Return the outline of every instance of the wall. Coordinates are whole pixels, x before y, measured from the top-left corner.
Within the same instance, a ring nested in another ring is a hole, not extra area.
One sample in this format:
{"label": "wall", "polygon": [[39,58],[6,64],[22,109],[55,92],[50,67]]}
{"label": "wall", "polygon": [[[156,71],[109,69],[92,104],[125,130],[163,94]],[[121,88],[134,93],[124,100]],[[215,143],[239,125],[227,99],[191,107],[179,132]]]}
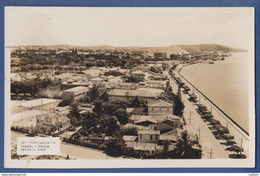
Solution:
{"label": "wall", "polygon": [[139,134],[138,135],[138,140],[139,142],[148,143],[155,143],[159,142],[159,136],[161,135],[158,135],[152,134],[152,139],[150,139],[150,134],[141,134],[143,135]]}

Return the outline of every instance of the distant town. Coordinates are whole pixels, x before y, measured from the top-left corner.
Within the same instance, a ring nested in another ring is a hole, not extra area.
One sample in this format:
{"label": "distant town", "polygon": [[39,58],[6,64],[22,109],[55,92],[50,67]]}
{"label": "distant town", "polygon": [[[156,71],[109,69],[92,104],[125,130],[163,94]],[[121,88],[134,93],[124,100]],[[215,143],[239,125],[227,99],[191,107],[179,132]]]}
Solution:
{"label": "distant town", "polygon": [[[78,146],[83,152],[93,152],[94,159],[130,158],[134,159],[203,159],[226,158],[247,158],[247,152],[244,146],[246,141],[241,137],[236,137],[237,133],[230,124],[236,125],[231,120],[212,115],[211,109],[215,104],[206,105],[207,98],[179,73],[183,66],[200,63],[211,64],[222,62],[230,56],[233,51],[240,51],[220,45],[189,45],[166,47],[155,47],[151,48],[98,46],[94,47],[78,47],[63,45],[55,46],[28,46],[12,47],[11,54],[11,111],[12,159],[73,159],[84,158],[84,154],[77,152]],[[17,155],[16,137],[20,136],[48,137],[46,136],[60,137],[61,143],[61,156],[31,156]],[[90,159],[87,155],[84,159]],[[100,155],[94,152],[100,152]]]}

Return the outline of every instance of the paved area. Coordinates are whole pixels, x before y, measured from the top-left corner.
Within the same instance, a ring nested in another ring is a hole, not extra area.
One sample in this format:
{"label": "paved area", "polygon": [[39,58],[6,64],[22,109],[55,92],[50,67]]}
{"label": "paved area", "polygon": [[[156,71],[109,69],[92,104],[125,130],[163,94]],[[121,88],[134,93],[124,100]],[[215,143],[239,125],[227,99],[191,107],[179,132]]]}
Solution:
{"label": "paved area", "polygon": [[[198,98],[199,103],[202,104],[207,107],[208,110],[211,111],[212,115],[213,115],[214,119],[219,120],[222,125],[228,127],[230,134],[234,136],[234,140],[238,146],[239,146],[243,147],[245,156],[249,156],[249,136],[244,132],[242,130],[220,111],[219,112],[218,108],[213,105],[210,101],[197,91],[196,90],[193,86],[184,79],[182,79],[183,83],[184,81],[186,86],[187,84],[194,93],[195,93]],[[178,74],[178,69],[181,69],[179,68],[181,67],[177,68],[176,73],[177,74],[180,76],[182,76]],[[228,148],[227,147],[223,145],[224,148]]]}
{"label": "paved area", "polygon": [[[203,153],[202,158],[208,159],[211,158],[215,159],[220,158],[229,158],[229,155],[231,153],[224,149],[228,148],[220,143],[224,141],[216,139],[209,128],[207,123],[203,121],[203,120],[196,110],[197,106],[192,102],[188,101],[189,95],[187,94],[182,93],[182,100],[185,106],[184,111],[184,117],[187,124],[185,128],[189,131],[195,134],[199,137],[199,143],[201,144]],[[198,92],[193,92],[198,96],[196,97],[201,97],[200,103],[204,104],[210,111],[212,108],[212,113],[215,119],[220,120],[221,124],[223,124],[223,125],[227,123],[225,118],[218,113],[220,112],[214,112],[215,108],[210,105],[206,104],[205,99],[203,101],[203,96],[198,94]],[[241,135],[237,129],[233,128],[235,125],[229,122],[231,124],[230,125],[229,129],[231,134],[235,136],[235,140],[239,145],[239,139],[241,142]],[[172,87],[173,91],[173,93],[177,94],[178,90],[178,85],[173,78],[170,78],[170,83]],[[243,145],[245,152],[246,156],[248,153],[248,149],[247,145],[248,141],[245,136]],[[179,77],[180,77],[179,72],[178,72],[181,67],[182,66],[179,66],[175,69],[174,74]],[[183,79],[182,79],[185,84],[189,86],[191,88],[191,92],[193,90],[191,85],[190,85]],[[165,70],[164,74],[168,74]]]}

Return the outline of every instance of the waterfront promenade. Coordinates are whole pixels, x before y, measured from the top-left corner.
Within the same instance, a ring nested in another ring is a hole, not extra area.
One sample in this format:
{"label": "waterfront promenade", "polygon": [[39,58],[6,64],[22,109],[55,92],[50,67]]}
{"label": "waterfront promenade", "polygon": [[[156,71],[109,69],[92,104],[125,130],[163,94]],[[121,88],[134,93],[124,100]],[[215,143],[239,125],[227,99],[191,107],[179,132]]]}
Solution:
{"label": "waterfront promenade", "polygon": [[[188,100],[189,96],[190,95],[182,93],[182,100],[185,106],[184,111],[184,118],[187,123],[186,128],[191,132],[195,134],[199,137],[199,141],[202,146],[203,154],[202,158],[228,158],[228,155],[233,153],[224,149],[229,147],[221,143],[225,141],[216,139],[208,127],[207,123],[203,121],[203,120],[196,110],[197,107],[196,104]],[[186,79],[181,75],[180,71],[183,65],[178,65],[174,71],[174,74],[178,77],[180,77],[185,84],[191,89],[190,93],[192,92],[198,97],[199,103],[205,105],[208,109],[208,110],[212,112],[214,119],[219,120],[221,124],[229,129],[230,134],[234,136],[234,140],[238,146],[242,146],[244,150],[244,153],[248,158],[249,154],[249,137],[245,131],[238,126],[220,109],[204,95]],[[173,78],[170,78],[170,83],[173,89],[173,93],[177,93],[178,89],[178,85]]]}

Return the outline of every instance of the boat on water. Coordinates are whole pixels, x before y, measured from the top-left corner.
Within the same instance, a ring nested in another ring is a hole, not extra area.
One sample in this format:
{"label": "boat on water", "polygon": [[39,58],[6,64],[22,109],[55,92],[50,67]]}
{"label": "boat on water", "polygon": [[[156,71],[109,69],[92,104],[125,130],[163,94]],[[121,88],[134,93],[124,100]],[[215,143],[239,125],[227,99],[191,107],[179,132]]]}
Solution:
{"label": "boat on water", "polygon": [[208,63],[210,64],[214,64],[214,61],[213,60],[209,60]]}

